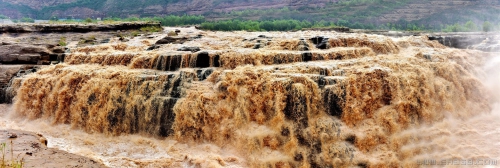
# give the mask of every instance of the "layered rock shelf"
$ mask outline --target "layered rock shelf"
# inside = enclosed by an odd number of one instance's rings
[[[500,52],[500,35],[493,32],[463,32],[441,33],[415,32],[408,32],[388,31],[378,30],[380,31],[364,30],[352,30],[351,33],[363,33],[376,34],[393,37],[418,36],[425,36],[432,41],[436,41],[445,46],[454,48],[465,49],[474,49],[483,51],[488,52]]]
[[[191,28],[180,28],[179,36],[169,36],[161,33],[150,36],[138,36],[125,41],[111,39],[110,43],[69,48],[70,52],[65,52],[64,63],[35,68],[36,72],[15,75],[6,88],[9,98],[15,96],[14,103],[16,114],[31,119],[48,118],[53,124],[70,124],[73,129],[80,129],[90,133],[101,133],[111,135],[139,134],[162,138],[170,138],[183,143],[205,143],[237,149],[247,161],[243,167],[351,167],[357,166],[380,167],[418,167],[411,154],[424,154],[420,148],[403,149],[403,146],[414,142],[411,136],[397,136],[403,131],[417,125],[423,125],[443,119],[447,115],[465,117],[491,109],[484,85],[474,76],[476,67],[482,64],[488,53],[475,50],[465,50],[449,48],[426,36],[391,37],[357,33],[343,33],[319,31],[284,32],[207,32]],[[380,152],[389,157],[374,161],[366,158],[379,158]],[[265,158],[281,156],[270,160],[257,158]]]
[[[107,31],[114,31],[131,30],[135,30],[139,29],[143,27],[161,27],[160,23],[156,22],[129,22],[125,23],[116,23],[96,24],[92,23],[86,24],[61,24],[57,23],[53,24],[14,24],[0,25],[0,33],[33,33],[37,32],[42,33],[52,33],[75,32],[84,32]]]

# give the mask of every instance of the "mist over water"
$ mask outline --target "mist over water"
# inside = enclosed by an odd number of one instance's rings
[[[44,119],[29,120],[14,116],[13,108],[9,105],[0,105],[0,128],[7,129],[13,129],[29,131],[40,133],[48,139],[48,147],[55,148],[95,159],[110,167],[191,167],[195,165],[203,167],[213,167],[222,163],[227,167],[246,167],[246,163],[245,159],[241,157],[236,149],[229,147],[220,147],[210,143],[185,143],[179,142],[171,138],[160,139],[145,135],[130,135],[112,136],[99,133],[89,133],[73,128],[69,125],[55,125]]]
[[[401,151],[406,152],[418,151],[421,153],[414,156],[409,159],[410,162],[416,162],[425,166],[440,166],[445,165],[454,167],[473,164],[482,167],[494,167],[498,166],[498,160],[500,160],[500,145],[500,99],[500,72],[497,67],[500,67],[500,58],[497,53],[492,55],[485,61],[485,65],[477,68],[479,72],[484,72],[484,74],[479,74],[478,77],[488,89],[492,97],[492,111],[474,111],[471,116],[462,117],[449,114],[442,120],[431,124],[411,128],[395,135],[396,138],[414,135],[417,140],[407,144],[402,147]]]

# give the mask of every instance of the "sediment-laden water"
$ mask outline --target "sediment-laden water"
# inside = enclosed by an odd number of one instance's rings
[[[166,44],[150,51],[145,51],[154,40],[138,38],[127,43],[114,43],[73,49],[63,64],[49,66],[20,78],[13,79],[10,86],[15,98],[0,126],[42,132],[49,138],[49,145],[97,159],[109,166],[150,167],[341,167],[418,167],[426,160],[460,160],[500,159],[499,146],[500,132],[497,121],[500,117],[497,102],[500,95],[497,88],[500,77],[495,68],[500,64],[495,53],[447,48],[424,37],[392,38],[376,35],[331,33],[327,32],[252,33],[207,32],[190,30],[180,35],[189,36],[202,35],[183,44]],[[196,53],[173,51],[182,46],[198,46],[202,50]]]

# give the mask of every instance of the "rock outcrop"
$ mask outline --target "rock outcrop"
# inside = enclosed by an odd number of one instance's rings
[[[48,59],[50,52],[47,48],[25,44],[20,44],[22,45],[4,45],[0,46],[0,63],[5,64],[37,64],[39,60],[40,61],[45,60],[50,60]]]
[[[31,65],[0,65],[0,104],[7,103],[12,103],[12,100],[15,95],[15,93],[11,86],[12,82],[12,79],[15,77],[23,76],[23,75],[35,72],[40,68],[39,66]]]
[[[190,39],[186,37],[172,37],[168,36],[166,37],[165,37],[157,41],[155,44],[182,44]]]
[[[445,46],[454,48],[465,49],[474,49],[483,51],[488,52],[496,52],[500,51],[500,35],[490,32],[464,32],[442,33],[436,33],[416,32],[384,31],[380,30],[376,31],[368,30],[355,30],[350,33],[357,33],[376,34],[393,37],[416,36],[425,36],[432,41],[436,41]],[[314,36],[315,40],[313,40],[314,44],[319,45],[323,37],[315,37]]]
[[[46,33],[51,33],[72,32],[82,32],[105,31],[130,30],[139,29],[143,27],[161,27],[160,23],[154,22],[125,22],[127,23],[107,24],[28,24],[0,25],[0,33],[31,33],[35,32]]]
[[[498,38],[486,38],[485,40],[478,44],[472,46],[472,49],[475,49],[488,52],[499,52],[500,50],[500,43]]]
[[[300,14],[292,17],[307,19],[308,16],[324,16],[323,11],[338,10],[337,4],[344,1],[336,0],[310,0],[306,1],[292,0],[237,0],[233,1],[221,0],[206,1],[202,0],[180,1],[145,1],[147,2],[127,0],[122,1],[110,0],[97,1],[69,0],[48,0],[44,1],[24,0],[19,1],[11,0],[0,1],[0,13],[9,17],[19,19],[23,17],[29,16],[33,18],[42,14],[47,18],[52,16],[56,16],[60,18],[65,18],[69,16],[76,18],[99,17],[103,18],[113,16],[125,17],[136,16],[162,16],[166,14],[207,14],[206,17],[211,20],[232,19],[230,18],[222,18],[216,15],[211,15],[211,13],[223,13],[235,11],[252,10],[279,9],[286,8],[294,10],[299,10]],[[499,5],[499,1],[487,0],[478,1],[476,0],[455,0],[451,1],[435,0],[427,1],[413,1],[395,4],[390,7],[377,6],[372,8],[380,8],[384,10],[377,11],[374,16],[360,22],[383,23],[393,23],[402,20],[410,21],[424,19],[431,19],[436,22],[436,15],[450,10],[473,7],[476,8],[469,11],[480,10],[484,7],[495,6]],[[343,14],[350,15],[356,14],[361,15],[373,14],[371,12],[365,13],[362,11],[369,7],[365,3],[361,3],[353,6]],[[260,17],[268,17],[266,12],[253,14],[245,19],[257,19]],[[331,21],[337,21],[338,17],[327,17]],[[13,5],[18,8],[12,8]],[[349,2],[352,3],[360,3],[358,2]]]
[[[196,52],[200,51],[200,48],[198,47],[194,47],[184,46],[180,48],[176,51],[187,51]]]
[[[38,45],[23,43],[3,43],[0,46],[0,64],[30,64],[47,65],[53,62],[50,61],[56,61],[56,63],[63,62],[65,56],[64,52],[66,51],[65,47],[56,46],[48,44],[42,45]]]
[[[413,136],[394,138],[413,126],[426,124],[442,119],[448,115],[471,117],[479,111],[489,111],[490,107],[485,88],[474,75],[475,57],[480,58],[483,52],[450,49],[425,37],[412,37],[394,38],[377,35],[329,32],[290,32],[286,33],[266,32],[201,32],[205,37],[181,44],[171,42],[149,51],[143,51],[160,39],[137,37],[124,44],[120,42],[75,48],[65,57],[65,63],[45,67],[33,74],[14,79],[11,85],[16,95],[15,103],[16,113],[29,119],[47,118],[55,124],[67,124],[90,133],[103,133],[112,135],[141,134],[159,137],[171,137],[180,142],[199,143],[209,142],[216,146],[234,148],[248,159],[248,165],[241,167],[405,167],[418,167],[412,158],[424,153],[420,146],[406,151],[405,145],[414,143]],[[183,46],[200,46],[201,51],[195,52],[176,50]],[[188,39],[199,32],[191,29],[191,34],[181,29],[179,37]],[[390,155],[395,157],[380,157],[381,153]],[[252,159],[274,157],[270,160]],[[255,43],[259,43],[259,48],[254,50]],[[380,158],[372,161],[365,158]]]
[[[66,55],[69,51],[68,47],[56,43],[62,39],[65,41],[67,35],[73,35],[76,37],[68,37],[68,41],[80,40],[82,45],[98,43],[96,37],[90,33],[85,33],[90,35],[84,35],[80,32],[105,31],[109,31],[138,29],[151,26],[160,27],[160,23],[146,22],[140,22],[136,23],[131,23],[109,24],[105,25],[97,24],[30,24],[0,25],[0,33],[10,34],[25,33],[17,38],[5,38],[0,44],[0,103],[11,103],[15,93],[11,88],[13,78],[22,76],[31,73],[36,72],[40,65],[49,65],[64,62]],[[101,34],[107,34],[98,38],[101,39],[101,43],[106,43],[110,42],[109,33],[101,32]],[[73,34],[63,34],[55,35],[51,32],[59,33],[64,32]]]
[[[500,51],[500,35],[493,34],[489,33],[477,32],[471,33],[465,32],[460,33],[439,33],[428,35],[429,40],[435,40],[444,45],[450,47],[464,49],[475,49],[488,52],[496,52]]]

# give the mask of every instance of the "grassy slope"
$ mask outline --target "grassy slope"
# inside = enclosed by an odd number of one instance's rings
[[[30,16],[34,11],[34,10],[27,6],[23,5],[16,5],[12,4],[2,1],[0,1],[0,9],[8,9],[20,11],[23,15]]]

